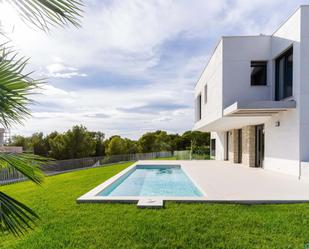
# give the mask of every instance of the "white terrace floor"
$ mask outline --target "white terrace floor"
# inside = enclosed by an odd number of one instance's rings
[[[181,166],[191,178],[206,194],[206,201],[227,201],[262,202],[309,201],[309,180],[298,180],[297,177],[287,175],[258,168],[250,168],[242,165],[229,163],[229,162],[209,160],[210,161],[165,161],[139,161],[138,164],[177,164]]]

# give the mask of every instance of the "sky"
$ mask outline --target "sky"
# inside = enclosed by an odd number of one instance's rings
[[[107,136],[118,135],[135,139],[145,132],[161,129],[173,133],[180,133],[192,129],[194,121],[194,87],[221,36],[232,35],[248,35],[271,34],[300,4],[309,4],[309,1],[254,0],[94,0],[84,0],[85,4],[81,27],[52,28],[49,33],[42,32],[22,23],[17,17],[15,12],[6,5],[0,5],[0,17],[1,23],[16,49],[23,55],[31,58],[28,69],[36,72],[32,75],[37,78],[47,78],[46,83],[31,97],[36,101],[31,107],[32,117],[26,120],[22,126],[14,126],[11,130],[12,134],[30,135],[35,132],[49,133],[55,130],[62,132],[76,125],[84,125],[90,130],[104,132]]]

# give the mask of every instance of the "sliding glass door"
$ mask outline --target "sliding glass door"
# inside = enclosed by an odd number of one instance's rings
[[[292,96],[293,94],[293,47],[286,52],[277,59],[276,60],[276,81],[275,96],[275,100],[281,100]]]

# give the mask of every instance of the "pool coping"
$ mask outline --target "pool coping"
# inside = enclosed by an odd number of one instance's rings
[[[99,196],[98,194],[108,187],[116,181],[127,174],[128,174],[135,169],[137,165],[147,166],[151,167],[152,166],[159,166],[160,161],[155,163],[153,162],[137,161],[132,165],[118,173],[89,191],[85,194],[79,197],[76,201],[78,203],[94,203],[107,202],[130,203],[137,203],[139,200],[148,199],[150,198],[156,200],[170,201],[185,202],[203,202],[208,200],[207,195],[203,189],[197,184],[184,167],[182,167],[181,162],[177,163],[171,161],[167,163],[165,162],[161,164],[174,166],[180,166],[180,167],[195,186],[203,195],[202,197],[186,197],[164,196]]]

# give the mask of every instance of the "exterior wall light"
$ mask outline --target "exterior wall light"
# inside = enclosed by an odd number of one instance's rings
[[[275,123],[275,127],[279,127],[280,125],[280,121],[278,121]]]

